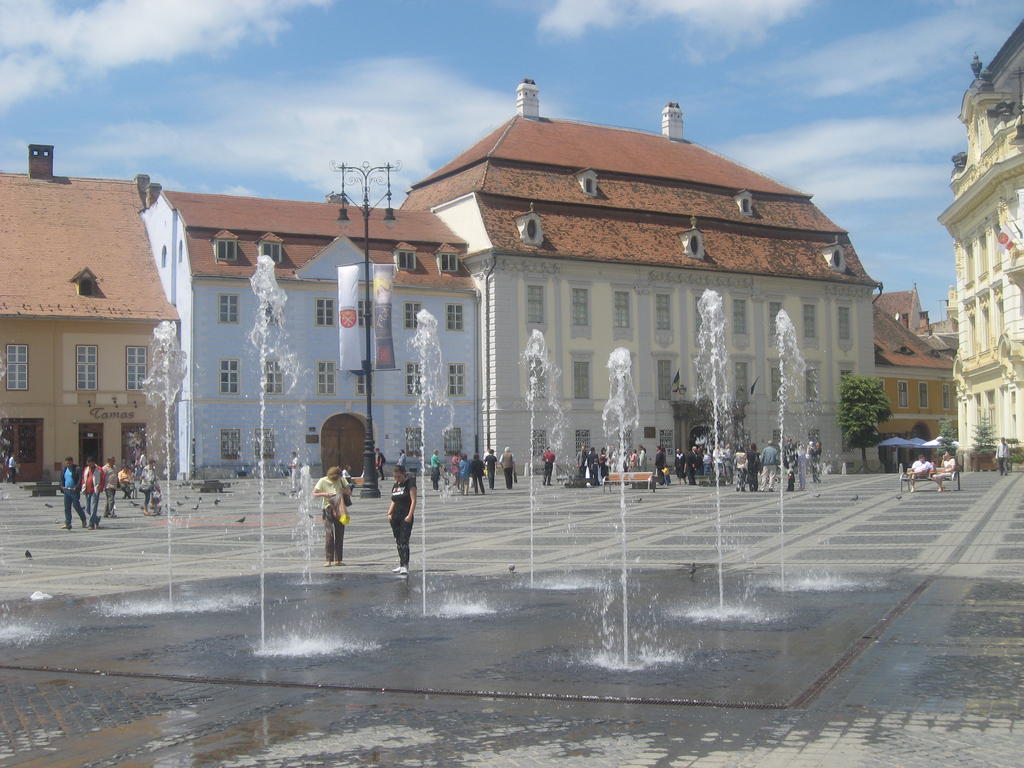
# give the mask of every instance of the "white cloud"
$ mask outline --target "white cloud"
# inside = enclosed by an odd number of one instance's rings
[[[0,0],[0,109],[4,109],[44,88],[63,87],[80,75],[96,75],[137,62],[168,61],[188,53],[216,54],[254,37],[271,41],[284,26],[284,16],[300,7],[329,4],[329,0],[103,0],[91,6],[67,11],[51,0]]]
[[[902,25],[847,37],[773,68],[770,74],[773,80],[784,79],[798,85],[811,96],[820,97],[840,96],[868,90],[893,82],[905,86],[943,70],[952,57],[961,63],[963,88],[970,83],[969,57],[974,50],[995,52],[1012,29],[1000,24],[997,17],[1019,18],[1019,5],[1014,4],[1015,10],[1004,0],[991,1],[959,3],[938,13]]]
[[[119,124],[106,128],[99,138],[80,152],[99,160],[131,161],[140,169],[166,162],[214,171],[224,178],[206,182],[220,189],[243,184],[252,189],[256,178],[286,177],[322,192],[339,187],[338,175],[329,169],[330,160],[350,162],[402,160],[403,168],[392,180],[399,199],[407,187],[480,138],[483,126],[496,126],[513,114],[513,92],[499,94],[479,87],[429,61],[417,59],[379,59],[356,64],[339,71],[324,72],[322,80],[233,81],[192,96],[196,111],[190,123],[172,124],[159,122]]]
[[[666,20],[680,24],[688,34],[688,47],[692,56],[699,57],[723,45],[730,49],[741,42],[748,44],[764,39],[767,29],[796,15],[816,0],[556,0],[553,7],[542,14],[539,23],[541,31],[568,37],[578,37],[591,28],[612,28]]]
[[[932,193],[948,182],[950,167],[947,157],[963,145],[963,128],[956,118],[942,114],[901,117],[877,117],[823,121],[764,134],[749,135],[732,141],[721,148],[725,154],[797,188],[815,194],[817,199],[831,203],[863,200],[896,199]]]

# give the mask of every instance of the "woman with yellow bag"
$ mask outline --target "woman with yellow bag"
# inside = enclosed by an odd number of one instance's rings
[[[324,567],[344,565],[342,559],[344,531],[349,519],[347,508],[351,503],[351,487],[342,475],[340,467],[335,466],[328,469],[327,474],[316,483],[312,495],[323,499],[322,513],[325,530],[325,558]]]

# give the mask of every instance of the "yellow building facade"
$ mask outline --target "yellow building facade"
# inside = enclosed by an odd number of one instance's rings
[[[954,201],[938,218],[954,239],[957,283],[951,294],[950,316],[959,323],[960,339],[954,374],[957,389],[959,436],[965,447],[969,446],[981,419],[988,419],[998,437],[1022,439],[1024,428],[1024,303],[1024,125],[1017,72],[1024,64],[1024,23],[1020,24],[986,68],[975,56],[973,82],[964,95],[960,117],[967,131],[967,151],[955,155],[952,182]]]

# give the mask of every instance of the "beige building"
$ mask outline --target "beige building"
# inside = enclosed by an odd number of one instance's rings
[[[0,384],[0,453],[13,453],[19,466],[18,480],[53,479],[67,454],[82,462],[88,457],[130,459],[146,449],[146,434],[156,422],[142,388],[149,366],[149,346],[156,323],[178,317],[165,299],[152,263],[145,229],[137,212],[143,205],[136,182],[59,177],[53,175],[53,146],[30,145],[28,174],[0,174],[0,241],[4,242],[3,279],[0,283],[0,348],[6,374]]]
[[[953,156],[954,170],[951,185],[955,200],[938,218],[953,237],[957,277],[950,314],[959,323],[960,341],[954,372],[957,389],[960,442],[969,447],[979,420],[987,416],[998,436],[1021,439],[1024,426],[1024,303],[1021,292],[1024,281],[1024,114],[1021,110],[1021,83],[1018,74],[1024,65],[1024,22],[1012,34],[986,68],[975,56],[972,68],[976,77],[964,95],[960,117],[967,131],[967,151]]]

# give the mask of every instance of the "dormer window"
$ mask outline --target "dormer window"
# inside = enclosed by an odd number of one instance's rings
[[[532,204],[529,212],[518,217],[516,217],[515,221],[521,241],[526,245],[537,246],[542,245],[544,238],[543,229],[540,215],[535,212]]]
[[[597,176],[596,172],[590,169],[586,169],[577,173],[575,177],[580,187],[584,194],[590,197],[594,197],[598,194]]]
[[[232,263],[237,261],[238,243],[238,236],[224,229],[213,236],[213,243],[216,262],[228,262]]]
[[[76,283],[78,295],[83,296],[92,297],[100,295],[96,276],[87,267],[71,278],[71,282]]]
[[[438,271],[442,273],[453,273],[458,271],[459,267],[459,258],[457,253],[455,253],[449,245],[444,244],[435,252],[437,260]]]
[[[258,243],[258,251],[261,256],[267,256],[271,258],[276,265],[282,263],[282,250],[283,240],[278,236],[272,233],[266,233],[260,239]]]
[[[742,215],[747,216],[753,216],[753,203],[752,194],[746,190],[742,190],[734,196],[734,200]]]
[[[846,267],[843,247],[836,242],[822,250],[822,254],[830,270],[839,273],[845,272]]]
[[[691,220],[691,228],[680,235],[684,254],[688,257],[696,259],[703,259],[705,255],[704,242],[704,237],[702,232],[696,227],[696,219],[694,216]]]
[[[394,251],[394,260],[397,269],[401,270],[412,271],[417,268],[417,263],[416,250],[413,246],[403,242],[398,244]]]

